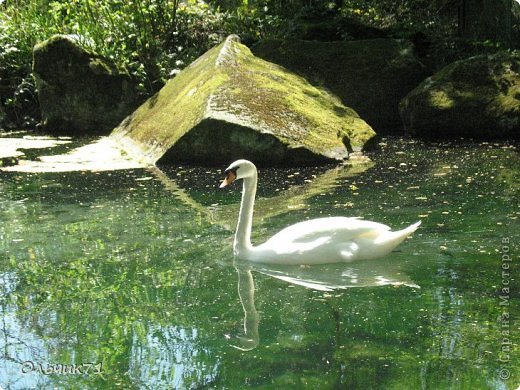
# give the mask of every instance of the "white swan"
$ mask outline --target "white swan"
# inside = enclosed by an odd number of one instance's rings
[[[246,160],[236,160],[225,171],[226,176],[220,186],[222,188],[230,184],[237,179],[243,179],[243,190],[238,222],[234,242],[234,253],[237,258],[255,262],[278,264],[320,264],[372,259],[386,255],[419,227],[420,221],[400,231],[392,232],[388,226],[378,223],[355,218],[339,217],[320,218],[297,223],[282,230],[262,244],[257,246],[251,244],[251,234],[253,210],[257,184],[257,170],[254,164]]]

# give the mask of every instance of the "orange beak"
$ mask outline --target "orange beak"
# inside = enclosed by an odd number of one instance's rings
[[[223,188],[229,185],[234,182],[236,178],[236,174],[234,171],[230,170],[231,171],[226,172],[226,176],[225,178],[220,185],[220,188]]]

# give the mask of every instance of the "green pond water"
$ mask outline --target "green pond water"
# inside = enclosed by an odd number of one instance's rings
[[[315,217],[338,215],[357,216],[387,224],[397,229],[422,219],[419,230],[384,259],[355,263],[318,266],[266,266],[233,262],[232,239],[240,198],[240,184],[218,190],[223,170],[212,168],[169,167],[111,172],[30,173],[0,172],[0,389],[115,389],[229,389],[254,388],[277,389],[516,389],[520,383],[519,335],[520,319],[518,272],[520,158],[516,147],[508,144],[433,144],[389,138],[370,154],[374,163],[359,166],[271,169],[261,169],[252,240],[258,243],[289,224]]]

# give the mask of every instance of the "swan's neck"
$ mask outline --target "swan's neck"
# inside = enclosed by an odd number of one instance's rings
[[[243,186],[242,197],[239,215],[239,218],[235,235],[234,248],[235,255],[240,256],[252,248],[251,239],[251,235],[253,211],[257,185],[257,177],[256,172],[253,176],[245,178],[243,182]]]

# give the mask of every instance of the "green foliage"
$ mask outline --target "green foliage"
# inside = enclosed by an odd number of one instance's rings
[[[450,30],[456,28],[456,19],[457,13],[452,11],[457,8],[457,2],[450,0],[416,0],[412,1],[408,0],[403,0],[388,2],[376,0],[345,0],[339,11],[343,15],[357,16],[363,20],[366,24],[384,28],[394,28],[398,27],[403,28],[439,29]]]
[[[35,114],[25,107],[29,103],[35,106],[35,88],[31,75],[32,50],[35,44],[55,34],[69,34],[83,45],[112,60],[119,66],[126,68],[138,81],[143,93],[150,95],[160,89],[166,80],[211,47],[218,43],[228,34],[237,33],[250,42],[270,34],[282,24],[280,18],[269,14],[266,8],[254,8],[242,7],[232,10],[222,11],[201,1],[193,0],[182,2],[178,0],[86,1],[81,0],[44,2],[36,0],[18,0],[0,4],[0,107],[5,107],[9,121],[20,127],[24,114]],[[28,126],[34,125],[34,120],[26,122]]]
[[[285,33],[285,29],[284,25],[286,21],[285,17],[273,13],[269,7],[251,7],[243,6],[231,11],[226,12],[226,20],[225,30],[230,33],[239,34],[243,43],[248,44],[254,43],[263,38],[283,36]]]
[[[28,127],[35,124],[31,116],[32,110],[26,108],[34,105],[30,103],[35,102],[34,84],[30,76],[31,62],[30,48],[27,45],[23,31],[18,32],[15,26],[18,21],[14,17],[9,24],[3,18],[2,13],[0,13],[0,129],[3,121],[14,122],[21,126]]]
[[[57,33],[72,35],[84,45],[111,59],[119,66],[125,68],[138,80],[143,93],[150,95],[160,89],[166,80],[229,34],[238,34],[247,45],[264,38],[283,37],[318,39],[313,33],[326,31],[325,37],[336,39],[356,39],[360,37],[344,26],[352,21],[382,30],[389,36],[413,39],[419,50],[428,50],[432,57],[431,62],[437,67],[467,54],[474,54],[483,46],[468,46],[453,39],[458,35],[459,0],[401,0],[389,2],[378,0],[337,0],[331,1],[303,0],[144,0],[69,0],[16,0],[0,1],[0,128],[8,123],[16,126],[32,127],[38,119],[35,89],[31,75],[32,49],[35,44]],[[298,26],[309,21],[318,22],[318,27],[310,30],[311,36],[303,37]],[[513,36],[519,36],[518,15],[513,13]]]

